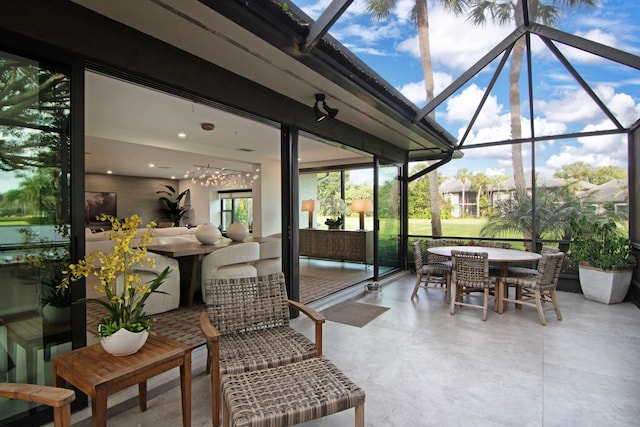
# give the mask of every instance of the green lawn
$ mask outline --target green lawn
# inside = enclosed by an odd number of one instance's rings
[[[456,236],[474,238],[480,237],[480,230],[485,223],[487,219],[467,218],[463,219],[454,219],[442,220],[443,235],[448,236]],[[431,221],[427,219],[409,219],[409,235],[431,235]],[[345,222],[345,229],[358,229],[358,217],[346,217]],[[373,219],[368,216],[365,220],[365,229],[373,229]],[[381,219],[381,230],[392,230],[394,223],[392,222],[389,227],[385,227],[385,222],[389,222]],[[514,233],[509,235],[499,237],[520,239],[523,237]],[[318,228],[327,228],[323,225],[324,217],[318,217]]]
[[[24,220],[10,220],[4,221],[0,220],[0,227],[7,226],[24,226],[29,225],[29,222],[28,222]]]

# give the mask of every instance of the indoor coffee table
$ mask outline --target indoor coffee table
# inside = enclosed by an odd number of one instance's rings
[[[191,346],[169,338],[150,335],[146,343],[137,353],[127,356],[114,356],[106,352],[99,343],[51,357],[54,386],[65,387],[65,381],[74,386],[91,398],[92,412],[92,427],[106,427],[107,413],[107,397],[111,394],[137,384],[139,391],[139,406],[141,411],[146,411],[147,385],[148,379],[175,367],[180,367],[180,378],[182,402],[183,427],[191,426]]]

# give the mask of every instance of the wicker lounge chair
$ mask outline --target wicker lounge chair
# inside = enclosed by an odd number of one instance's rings
[[[300,303],[287,299],[284,275],[279,272],[271,275],[238,279],[223,279],[205,282],[207,309],[201,315],[200,320],[201,328],[206,337],[208,351],[207,372],[211,372],[213,426],[220,425],[220,379],[222,374],[236,374],[276,367],[322,355],[322,326],[325,320],[322,315]],[[289,306],[301,311],[315,322],[315,344],[303,335],[289,326]]]

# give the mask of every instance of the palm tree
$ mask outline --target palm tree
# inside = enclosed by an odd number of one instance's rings
[[[488,189],[488,193],[489,205],[493,206],[495,195],[496,192],[500,192],[505,191],[505,183],[509,178],[505,175],[490,175],[489,178]]]
[[[490,178],[485,173],[479,172],[475,172],[471,177],[471,182],[473,186],[477,191],[476,198],[476,217],[480,219],[481,213],[480,203],[483,193],[483,189],[487,188],[490,182]]]
[[[418,31],[419,48],[422,64],[427,103],[434,98],[434,81],[430,47],[428,12],[428,5],[427,0],[416,0],[411,10],[411,19],[415,24]],[[442,232],[439,197],[440,195],[438,185],[438,172],[435,170],[429,173],[429,196],[431,200],[431,217],[432,235],[437,236],[441,236]],[[376,19],[383,20],[388,18],[395,7],[397,0],[368,0],[367,10]],[[436,0],[447,9],[457,14],[461,14],[465,9],[469,0]],[[435,119],[435,112],[431,112],[430,117]]]
[[[525,241],[525,246],[529,251],[533,250],[532,241],[537,242],[543,238],[567,241],[571,239],[570,219],[583,217],[595,218],[599,215],[589,209],[584,208],[590,204],[590,199],[579,197],[567,186],[557,188],[552,191],[544,187],[539,187],[535,189],[536,202],[535,213],[532,206],[532,197],[528,192],[517,188],[513,197],[496,203],[495,209],[481,229],[480,236],[486,237],[508,236],[512,233],[521,233],[532,238]],[[535,236],[533,232],[533,223],[534,215],[536,227]]]
[[[498,0],[470,0],[471,5],[469,19],[472,23],[479,26],[485,24],[487,17],[500,24],[504,24],[510,21],[514,21],[516,28],[524,25],[524,17],[523,0],[518,0],[505,2]],[[514,140],[522,137],[519,82],[525,48],[525,38],[522,37],[514,44],[509,77],[510,95],[510,109],[511,135]],[[559,14],[559,7],[564,6],[568,7],[591,6],[595,5],[595,0],[548,0],[547,2],[539,0],[528,0],[528,9],[529,19],[548,26],[552,25],[557,21]],[[526,188],[522,155],[522,144],[512,144],[512,156],[515,190],[522,190]]]
[[[466,210],[465,205],[466,207],[465,185],[466,186],[467,179],[471,175],[467,168],[462,168],[457,171],[455,178],[461,181],[462,185],[462,197],[460,205],[461,207],[461,218],[465,217]]]

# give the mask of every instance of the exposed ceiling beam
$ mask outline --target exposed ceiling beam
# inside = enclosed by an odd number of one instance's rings
[[[640,57],[618,49],[589,40],[552,28],[538,24],[534,24],[530,26],[529,31],[542,37],[545,37],[556,41],[602,57],[636,69],[640,71]]]

